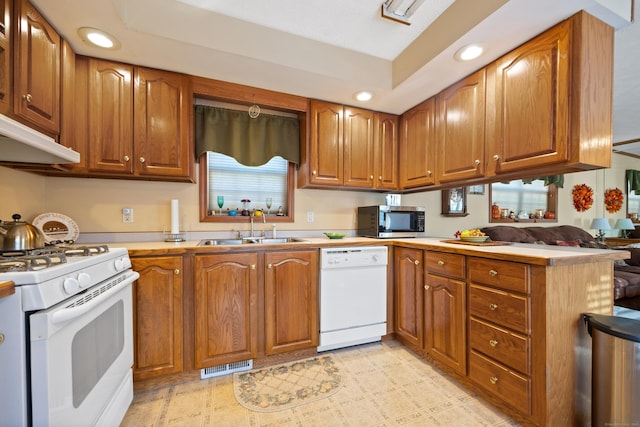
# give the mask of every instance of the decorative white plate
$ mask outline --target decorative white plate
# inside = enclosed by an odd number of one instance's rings
[[[79,235],[79,229],[76,223],[72,219],[65,215],[58,213],[45,213],[37,216],[33,221],[32,225],[41,230],[45,237],[45,243],[70,242],[75,242]]]

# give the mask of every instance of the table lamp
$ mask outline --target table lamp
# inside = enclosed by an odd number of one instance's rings
[[[593,229],[598,230],[596,237],[597,241],[604,242],[605,232],[604,230],[610,230],[611,228],[609,223],[607,219],[603,218],[594,218],[589,228]]]
[[[622,238],[628,238],[628,230],[634,230],[635,228],[634,224],[630,218],[621,218],[616,221],[614,228],[622,231],[620,233]]]

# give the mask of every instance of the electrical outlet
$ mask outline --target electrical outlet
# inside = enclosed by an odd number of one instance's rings
[[[125,223],[133,223],[134,221],[133,213],[133,209],[131,208],[123,208],[122,211],[122,222]]]
[[[314,212],[312,211],[308,211],[307,214],[307,222],[309,223],[313,223],[314,221]]]

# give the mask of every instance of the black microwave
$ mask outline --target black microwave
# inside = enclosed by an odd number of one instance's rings
[[[358,207],[357,220],[357,235],[366,237],[385,238],[417,237],[418,233],[424,232],[425,222],[425,207],[399,206],[376,205],[372,206]]]

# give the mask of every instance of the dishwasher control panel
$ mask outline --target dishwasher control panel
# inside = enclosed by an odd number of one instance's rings
[[[388,248],[385,246],[376,246],[370,247],[364,246],[362,247],[345,247],[327,248],[321,249],[321,269],[346,268],[372,266],[385,266],[388,262]]]

